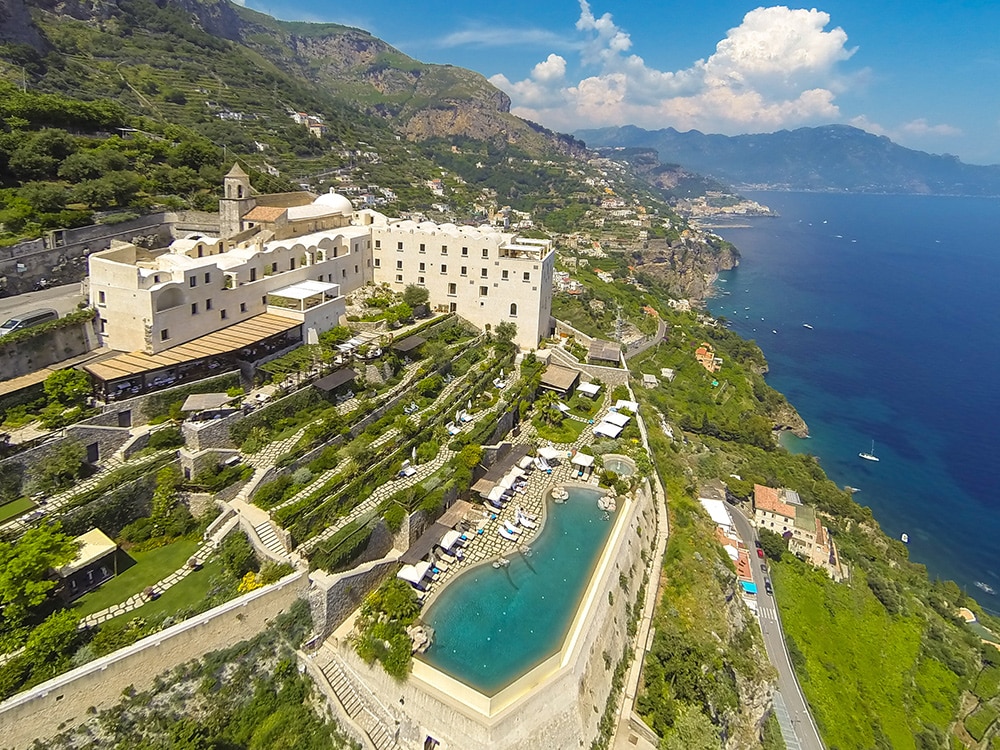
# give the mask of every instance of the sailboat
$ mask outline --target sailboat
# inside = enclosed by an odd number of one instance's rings
[[[860,458],[870,461],[877,462],[880,460],[874,453],[874,441],[872,441],[872,446],[870,452],[862,452],[858,454]]]

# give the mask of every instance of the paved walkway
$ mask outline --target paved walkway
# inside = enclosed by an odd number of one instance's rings
[[[212,536],[201,544],[189,560],[196,562],[195,567],[187,563],[150,587],[158,595],[180,582],[208,559],[224,538],[240,522],[235,516],[217,529]],[[150,600],[143,592],[137,592],[124,601],[84,617],[79,624],[80,629],[92,627],[139,608]]]

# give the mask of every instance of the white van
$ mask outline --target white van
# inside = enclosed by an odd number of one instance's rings
[[[59,316],[58,312],[52,309],[39,309],[15,316],[0,325],[0,336],[4,336],[19,331],[49,322],[57,320]]]

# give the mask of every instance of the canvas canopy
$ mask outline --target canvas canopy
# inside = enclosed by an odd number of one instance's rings
[[[602,435],[614,439],[618,437],[622,432],[623,428],[605,421],[594,427],[593,431],[595,436]]]
[[[451,549],[461,537],[461,532],[455,530],[451,530],[444,535],[438,545],[445,549]]]
[[[495,501],[499,500],[505,495],[506,491],[504,487],[497,485],[492,488],[489,492],[487,496],[488,500]]]
[[[573,457],[571,461],[572,464],[586,468],[592,466],[594,462],[594,456],[580,452],[577,452]]]
[[[636,402],[627,400],[618,400],[616,403],[614,408],[617,410],[623,409],[627,409],[631,412],[634,413],[638,412],[638,405]]]
[[[523,469],[527,469],[531,467],[533,463],[533,458],[530,456],[523,456],[517,464],[519,468]]]
[[[576,390],[589,396],[596,396],[600,390],[600,386],[590,382],[589,382],[579,384]]]
[[[538,455],[547,460],[552,460],[564,457],[566,452],[550,446],[546,446],[538,449]]]
[[[626,426],[632,418],[627,415],[616,412],[610,412],[603,417],[602,421],[607,422],[620,427]]]
[[[399,578],[415,584],[420,582],[425,575],[419,571],[415,565],[404,565],[397,573],[397,578]]]

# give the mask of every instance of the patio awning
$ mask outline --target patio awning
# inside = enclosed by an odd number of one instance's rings
[[[576,390],[589,396],[594,396],[598,394],[600,390],[600,386],[590,382],[588,382],[579,384]]]
[[[623,429],[622,427],[613,424],[605,421],[599,424],[592,429],[595,436],[602,435],[614,439],[620,435]]]
[[[357,373],[351,368],[342,368],[314,382],[313,386],[322,391],[329,392],[353,380],[357,377]]]
[[[492,488],[489,492],[487,496],[488,500],[496,501],[501,499],[505,493],[505,488],[501,486],[497,485]]]
[[[537,454],[547,460],[553,460],[566,457],[567,453],[565,450],[560,450],[550,446],[545,446],[538,449]]]
[[[84,365],[84,369],[99,380],[110,381],[152,372],[236,351],[300,327],[300,322],[269,313],[264,313],[152,355],[141,352],[134,352]]]
[[[405,565],[397,572],[396,577],[412,583],[419,583],[422,579],[424,575],[418,575],[414,565]]]
[[[610,412],[602,418],[602,422],[607,422],[620,427],[626,426],[632,418],[622,413],[616,412]]]
[[[566,413],[570,411],[570,407],[562,402],[557,402],[556,408],[562,413]]]
[[[192,394],[187,397],[181,408],[181,412],[194,412],[218,409],[233,401],[236,397],[231,396],[226,393],[204,393],[202,394]]]
[[[416,335],[412,335],[392,344],[392,349],[405,354],[423,345],[427,341],[423,337]]]
[[[339,289],[339,285],[330,283],[313,280],[306,280],[269,292],[269,296],[276,296],[288,299],[302,300]]]
[[[592,466],[594,463],[594,456],[580,452],[577,452],[573,457],[571,461],[572,464],[586,468]]]
[[[529,455],[521,458],[517,465],[522,469],[528,469],[532,466],[533,462],[533,458]]]
[[[623,409],[627,409],[633,413],[638,413],[638,405],[636,402],[627,400],[618,400],[616,403],[614,408],[617,410]]]
[[[451,549],[462,536],[461,532],[454,530],[448,532],[444,535],[439,543],[439,546],[445,549]]]

